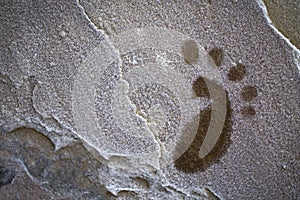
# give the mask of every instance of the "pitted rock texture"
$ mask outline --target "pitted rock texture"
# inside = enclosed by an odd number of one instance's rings
[[[299,20],[291,21],[287,17],[276,21],[277,3],[266,1],[266,10],[261,1],[211,1],[207,0],[161,1],[102,1],[98,0],[46,1],[1,0],[0,5],[1,37],[0,82],[0,198],[7,199],[299,199],[299,139],[300,105],[299,50],[294,47],[298,44],[296,30]],[[221,134],[214,148],[203,158],[199,157],[200,149],[205,140],[211,123],[223,114],[225,119]],[[267,10],[275,25],[295,46],[291,46],[272,26],[267,20]],[[213,85],[224,92],[223,98],[214,98]],[[223,109],[214,109],[214,103],[220,99],[224,104]],[[293,10],[296,1],[291,1],[283,6]],[[211,74],[205,67],[197,68],[197,63],[207,67],[213,66]],[[283,27],[290,23],[294,25],[289,28]],[[185,119],[185,127],[180,126]],[[94,115],[86,117],[91,111]],[[83,104],[87,107],[75,107]],[[213,113],[222,113],[213,117]]]

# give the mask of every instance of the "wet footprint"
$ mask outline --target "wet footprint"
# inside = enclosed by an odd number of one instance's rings
[[[192,143],[189,147],[174,163],[176,169],[185,173],[194,173],[198,171],[204,171],[213,164],[217,163],[221,157],[225,154],[231,142],[230,138],[231,128],[231,117],[232,111],[230,107],[230,103],[228,100],[228,96],[226,93],[227,105],[227,113],[224,126],[221,135],[218,140],[218,141],[210,153],[203,158],[199,158],[199,151],[205,138],[209,128],[211,121],[211,115],[212,111],[211,107],[201,111],[200,114],[200,121],[199,121],[197,133]],[[193,89],[197,97],[204,97],[211,98],[206,84],[207,80],[201,77],[200,77],[193,83]],[[209,53],[216,65],[216,66],[220,66],[222,62],[223,58],[223,51],[217,48],[213,48]]]
[[[200,121],[198,126],[198,130],[194,140],[186,152],[185,152],[173,163],[176,169],[185,173],[194,173],[198,171],[204,171],[213,164],[218,162],[220,158],[224,155],[231,142],[230,138],[231,130],[231,125],[232,111],[229,101],[227,97],[227,114],[225,124],[221,136],[212,151],[205,157],[201,159],[198,153],[200,148],[207,133],[209,125],[211,122],[211,108],[201,111],[200,116]],[[239,64],[231,68],[227,75],[229,80],[233,82],[239,82],[243,80],[247,74],[245,65]],[[205,97],[209,98],[209,92],[205,83],[205,81],[201,76],[194,82],[193,87],[194,91],[197,97]],[[246,102],[251,102],[258,96],[258,92],[255,86],[245,85],[240,94],[242,99]],[[212,58],[217,66],[221,65],[223,57],[223,53],[221,49],[215,48],[208,52]],[[243,107],[240,111],[243,117],[248,118],[254,116],[256,113],[255,109],[251,106],[248,105]]]

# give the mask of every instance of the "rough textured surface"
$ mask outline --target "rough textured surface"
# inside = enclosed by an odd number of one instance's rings
[[[267,8],[268,13],[275,27],[285,36],[299,49],[300,47],[300,29],[299,25],[300,17],[300,5],[299,1],[295,0],[282,1],[276,0],[264,0],[264,2]]]
[[[295,46],[299,47],[299,23],[297,11],[297,0],[285,2],[284,9],[279,9],[280,2],[266,1],[266,8],[261,1],[137,1],[103,1],[91,0],[57,1],[12,1],[0,0],[1,39],[0,76],[0,199],[300,199],[299,182],[300,82],[299,74],[300,52]],[[216,143],[207,143],[206,150],[213,144],[213,149],[201,159],[201,148],[210,132],[220,136]],[[294,11],[282,17],[286,10]],[[290,44],[283,35],[290,39]]]

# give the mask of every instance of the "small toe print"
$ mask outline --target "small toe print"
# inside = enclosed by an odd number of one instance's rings
[[[16,174],[17,173],[13,170],[9,169],[4,166],[1,165],[0,168],[0,188],[5,185],[6,185],[10,184],[13,180]]]
[[[241,64],[236,64],[238,65],[230,69],[229,73],[228,74],[228,78],[230,81],[234,81],[237,82],[242,80],[246,74],[246,68],[245,66]]]
[[[243,100],[248,102],[251,101],[258,96],[258,94],[257,89],[253,86],[246,86],[242,89],[241,96]]]
[[[224,56],[223,51],[221,49],[217,48],[213,48],[209,53],[209,54],[212,58],[214,61],[216,65],[216,66],[220,66],[223,60]]]
[[[257,113],[256,112],[254,108],[250,106],[245,106],[247,107],[242,108],[241,112],[242,116],[248,118],[253,116]]]

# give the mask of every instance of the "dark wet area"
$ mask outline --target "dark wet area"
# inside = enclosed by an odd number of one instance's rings
[[[209,52],[209,54],[214,61],[216,65],[216,66],[220,66],[222,63],[224,56],[224,54],[222,50],[218,48],[214,47],[216,48],[211,49]]]
[[[237,66],[232,67],[229,72],[228,75],[228,80],[237,82],[242,80],[245,77],[246,73],[246,68],[245,66],[241,64],[237,64]]]
[[[205,157],[203,159],[199,158],[199,154],[200,148],[208,130],[211,120],[211,108],[209,108],[200,112],[200,119],[198,127],[197,133],[192,143],[186,152],[183,153],[174,163],[176,169],[185,173],[194,173],[198,171],[204,172],[207,168],[216,163],[219,162],[220,158],[225,154],[231,142],[230,138],[231,134],[231,121],[232,111],[227,96],[227,113],[225,123],[221,135],[218,140],[218,141],[210,153]]]

